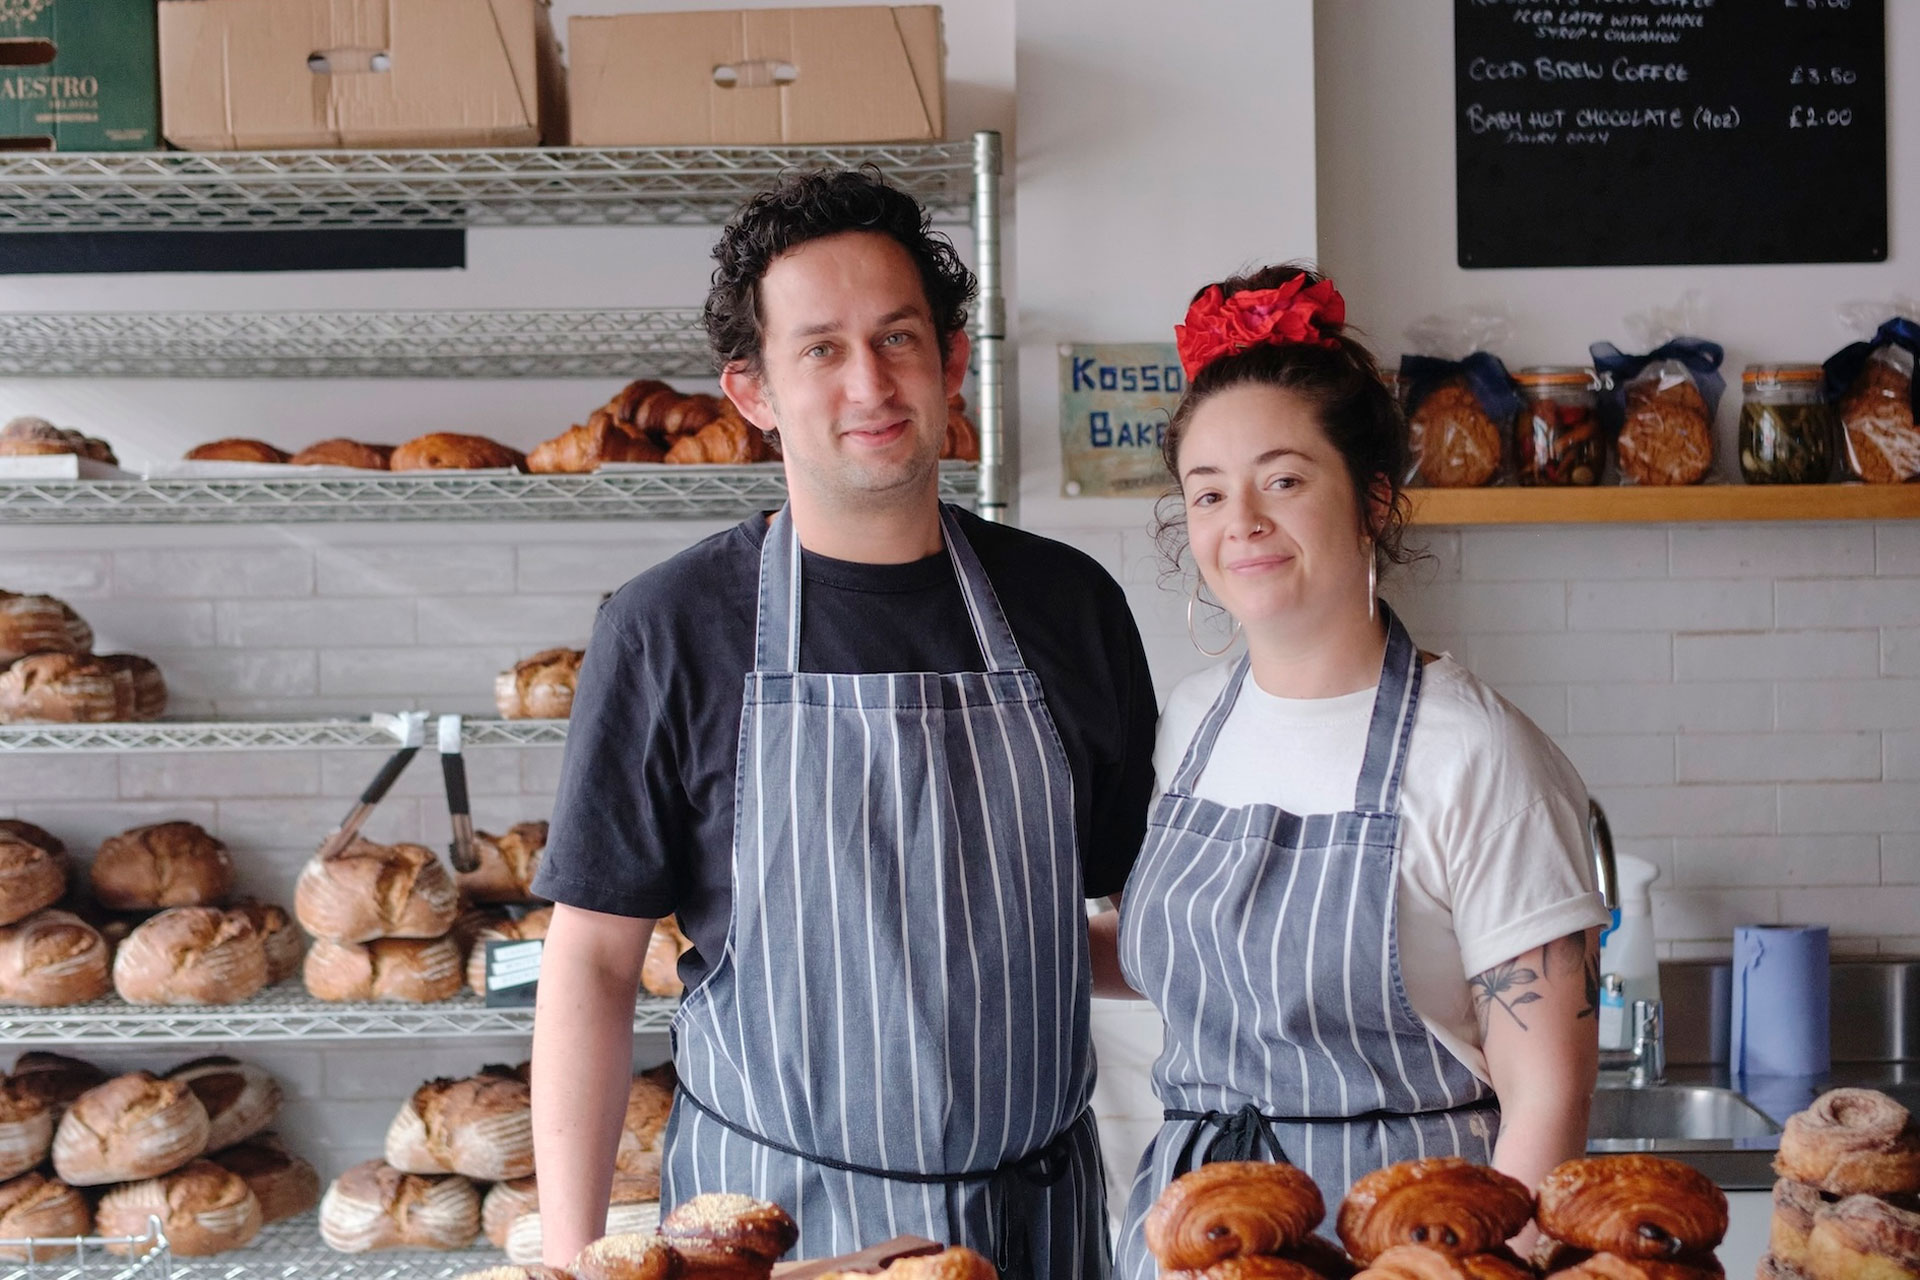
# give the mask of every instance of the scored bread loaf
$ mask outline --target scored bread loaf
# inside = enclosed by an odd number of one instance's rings
[[[339,943],[317,938],[306,954],[302,975],[309,994],[326,1001],[386,1000],[430,1003],[453,998],[462,988],[462,951],[451,936],[431,939],[376,939],[367,943]]]
[[[33,1240],[31,1260],[25,1244],[0,1245],[0,1259],[39,1262],[71,1254],[74,1247],[55,1244],[58,1239],[85,1236],[92,1232],[92,1215],[84,1195],[66,1184],[34,1170],[0,1184],[0,1240],[22,1241]]]
[[[0,723],[101,723],[121,719],[121,698],[114,664],[96,656],[65,653],[41,653],[20,658],[0,673]]]
[[[491,923],[477,932],[469,954],[466,969],[467,985],[478,995],[484,997],[487,992],[487,970],[486,945],[490,942],[522,941],[545,938],[553,913],[551,906],[533,910],[517,920],[507,919]]]
[[[184,1082],[192,1089],[207,1111],[210,1123],[206,1150],[213,1153],[245,1140],[271,1126],[283,1103],[283,1092],[277,1080],[262,1068],[220,1054],[189,1061],[166,1073],[165,1079]]]
[[[350,1168],[331,1184],[322,1199],[319,1214],[319,1229],[324,1242],[336,1251],[354,1253],[397,1247],[421,1247],[447,1250],[463,1248],[471,1244],[479,1229],[480,1198],[471,1181],[458,1175],[426,1176],[403,1173],[377,1159]]]
[[[56,1129],[52,1146],[53,1165],[62,1180],[77,1186],[92,1186],[154,1177],[181,1167],[204,1151],[211,1124],[203,1104],[184,1082],[162,1080],[144,1071],[119,1076],[84,1093],[69,1107]]]
[[[308,1212],[318,1204],[321,1192],[318,1173],[312,1164],[288,1150],[275,1134],[264,1133],[213,1154],[210,1158],[244,1179],[260,1203],[264,1222],[273,1223]]]
[[[0,1179],[11,1179],[33,1168],[46,1158],[52,1144],[55,1125],[52,1108],[46,1100],[19,1082],[0,1077]]]
[[[0,834],[10,835],[58,855],[66,856],[67,850],[63,842],[45,829],[24,820],[8,818],[0,820]]]
[[[147,658],[132,654],[96,655],[97,659],[110,667],[114,678],[116,697],[116,720],[147,721],[160,717],[166,709],[168,694],[164,679],[157,665]]]
[[[539,718],[563,719],[569,716],[584,651],[562,648],[540,652],[516,663],[513,668],[496,676],[495,693],[496,705],[504,719]]]
[[[538,1209],[536,1177],[528,1176],[497,1183],[486,1192],[482,1204],[482,1232],[495,1247],[505,1249],[509,1232],[517,1218]]]
[[[642,1173],[651,1167],[657,1168],[657,1160],[672,1107],[677,1083],[673,1065],[670,1060],[633,1077],[616,1155],[616,1169],[621,1172]]]
[[[107,1073],[89,1063],[57,1053],[36,1050],[24,1053],[16,1060],[11,1078],[14,1085],[46,1101],[51,1109],[56,1128],[67,1108],[85,1092],[104,1083],[110,1078]]]
[[[603,1235],[617,1235],[654,1232],[660,1221],[658,1170],[651,1178],[616,1174],[611,1188]],[[543,1258],[541,1218],[536,1205],[513,1217],[508,1224],[502,1247],[510,1262],[523,1265],[539,1264]]]
[[[488,1068],[466,1079],[435,1079],[421,1086],[398,1112],[385,1137],[386,1162],[402,1172],[423,1174],[454,1173],[485,1181],[504,1181],[527,1176],[534,1172],[530,1086],[508,1068]]]
[[[448,933],[460,912],[455,882],[435,854],[424,846],[407,843],[383,845],[357,839],[341,850],[308,860],[297,881],[294,912],[304,928],[316,937],[339,942],[366,942],[378,938],[438,938]]]
[[[106,1235],[137,1236],[145,1232],[149,1217],[160,1218],[170,1252],[189,1257],[210,1256],[245,1246],[257,1236],[264,1222],[261,1205],[244,1178],[210,1160],[197,1159],[175,1172],[112,1188],[101,1199],[96,1216],[96,1228]],[[130,1245],[108,1245],[113,1252],[130,1252]]]
[[[129,829],[101,843],[89,871],[94,896],[102,906],[115,911],[149,911],[174,907],[219,905],[233,892],[234,868],[228,846],[191,821],[171,821]]]
[[[268,970],[264,943],[245,914],[208,907],[180,907],[164,911],[136,927],[120,945],[114,958],[113,978],[116,991],[131,1004],[227,1004],[248,998],[267,984]]]
[[[0,832],[0,924],[12,924],[58,902],[65,894],[67,886],[67,859],[65,855],[11,833]]]
[[[45,1007],[82,1003],[99,998],[112,989],[110,974],[111,950],[99,931],[69,912],[49,908],[13,925],[0,926],[0,1003]]]
[[[94,638],[91,628],[68,604],[52,596],[22,594],[0,589],[0,667],[31,654],[46,652],[85,654],[91,650]]]
[[[300,973],[307,944],[305,935],[297,928],[287,911],[280,906],[251,899],[244,899],[234,904],[230,911],[246,917],[261,938],[267,961],[269,985],[283,981]]]
[[[482,831],[475,832],[475,847],[480,863],[475,870],[457,875],[457,886],[470,902],[485,904],[515,904],[528,901],[532,897],[530,887],[537,871],[548,835],[548,822],[536,821],[516,824],[504,834],[496,836]]]

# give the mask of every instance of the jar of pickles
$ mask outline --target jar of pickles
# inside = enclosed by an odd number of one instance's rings
[[[1514,377],[1523,402],[1515,432],[1515,474],[1519,484],[1537,486],[1597,485],[1606,464],[1606,442],[1597,416],[1593,372],[1584,366],[1540,366],[1521,369]]]
[[[1739,452],[1741,475],[1750,484],[1817,484],[1829,480],[1839,428],[1838,416],[1823,391],[1823,370],[1818,364],[1759,364],[1747,366],[1743,373],[1743,402],[1739,425]]]

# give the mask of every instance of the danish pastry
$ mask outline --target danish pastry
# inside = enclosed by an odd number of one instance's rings
[[[1400,1244],[1383,1250],[1355,1280],[1525,1280],[1533,1274],[1529,1269],[1506,1257],[1490,1253],[1455,1254],[1415,1245]]]
[[[1453,1156],[1394,1164],[1363,1176],[1352,1185],[1337,1216],[1337,1233],[1352,1257],[1367,1264],[1391,1247],[1408,1244],[1462,1256],[1486,1253],[1499,1247],[1525,1227],[1533,1213],[1533,1197],[1521,1183],[1493,1169]]]
[[[1279,1254],[1299,1245],[1325,1217],[1324,1200],[1312,1178],[1292,1165],[1255,1162],[1219,1162],[1207,1164],[1172,1181],[1149,1210],[1144,1225],[1146,1244],[1165,1271],[1203,1270],[1230,1259],[1259,1254]]]
[[[1773,1168],[1784,1178],[1809,1184],[1837,1197],[1856,1194],[1889,1195],[1920,1191],[1920,1131],[1907,1109],[1884,1094],[1867,1089],[1834,1089],[1815,1100],[1811,1107],[1787,1119]]]
[[[1807,1263],[1808,1238],[1817,1215],[1831,1201],[1816,1186],[1781,1177],[1775,1184],[1772,1195],[1773,1212],[1770,1223],[1769,1244],[1771,1256],[1796,1269],[1804,1269]]]
[[[1577,1248],[1633,1259],[1662,1259],[1699,1265],[1721,1241],[1729,1224],[1726,1195],[1706,1175],[1678,1162],[1647,1155],[1578,1158],[1561,1164],[1549,1173],[1539,1188],[1537,1220],[1543,1234]]]
[[[1819,1211],[1808,1239],[1806,1271],[1816,1280],[1916,1280],[1920,1275],[1920,1213],[1910,1212],[1868,1195],[1853,1195]]]
[[[1711,1257],[1694,1262],[1679,1262],[1648,1258],[1631,1258],[1605,1253],[1596,1253],[1574,1266],[1550,1274],[1570,1280],[1722,1280],[1724,1272]]]

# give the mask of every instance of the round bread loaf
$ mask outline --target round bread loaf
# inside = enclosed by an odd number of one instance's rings
[[[0,673],[0,723],[104,723],[121,718],[115,665],[99,657],[64,653],[42,653],[20,658]]]
[[[622,1172],[645,1172],[651,1161],[655,1167],[672,1107],[677,1084],[673,1064],[671,1060],[633,1076],[616,1155],[616,1169]]]
[[[436,1079],[421,1086],[398,1112],[385,1137],[386,1162],[405,1173],[455,1173],[485,1181],[502,1181],[529,1176],[534,1171],[530,1087],[524,1080],[504,1072],[485,1072],[466,1079]]]
[[[68,604],[52,596],[23,594],[0,590],[0,667],[30,654],[45,652],[84,654],[91,650],[94,638],[91,628]]]
[[[78,1004],[99,998],[111,990],[111,950],[99,931],[69,912],[47,909],[13,925],[0,927],[0,1003],[47,1007]]]
[[[11,1179],[32,1169],[46,1158],[53,1140],[54,1121],[52,1108],[45,1099],[16,1081],[0,1077],[0,1179]]]
[[[92,1232],[92,1215],[85,1197],[73,1188],[39,1172],[29,1172],[0,1184],[0,1240],[34,1240],[32,1261],[41,1262],[73,1254],[73,1247],[56,1244],[58,1239],[86,1236]],[[0,1245],[0,1260],[28,1261],[28,1251],[24,1245]]]
[[[123,999],[136,1004],[228,1004],[248,998],[266,985],[268,971],[264,943],[244,914],[207,907],[181,907],[165,911],[137,927],[118,948],[113,965],[114,986]]]
[[[315,465],[335,466],[387,471],[394,449],[390,446],[364,443],[344,438],[333,438],[318,442],[296,452],[289,460],[290,464],[298,466]]]
[[[181,1167],[204,1151],[211,1125],[203,1104],[184,1082],[161,1080],[146,1072],[136,1072],[114,1078],[82,1095],[71,1105],[57,1127],[52,1144],[53,1164],[61,1179],[75,1186],[92,1186],[155,1177]]]
[[[497,1183],[486,1192],[482,1205],[482,1232],[496,1248],[506,1249],[509,1230],[520,1216],[538,1210],[536,1179],[532,1175]]]
[[[67,883],[67,860],[64,853],[58,853],[9,833],[0,832],[0,924],[12,924],[57,903],[65,895]]]
[[[526,458],[522,453],[484,437],[441,432],[419,436],[394,449],[388,468],[396,472],[420,470],[511,469],[524,470]]]
[[[661,1218],[657,1194],[650,1200],[633,1199],[616,1178],[612,1197],[605,1218],[605,1234],[609,1236],[652,1235],[657,1231]],[[542,1217],[536,1209],[512,1219],[503,1248],[510,1262],[522,1265],[540,1264],[543,1256]]]
[[[36,1050],[23,1053],[15,1062],[11,1079],[14,1085],[46,1101],[53,1113],[53,1122],[56,1126],[68,1107],[84,1093],[106,1082],[110,1078],[107,1073],[89,1063],[57,1053]]]
[[[103,842],[93,860],[90,877],[96,901],[112,911],[150,911],[174,907],[219,905],[233,892],[234,866],[227,846],[197,824],[187,821],[172,821],[130,829]]]
[[[470,1245],[479,1230],[480,1198],[471,1181],[457,1175],[434,1177],[405,1174],[376,1159],[350,1168],[331,1184],[320,1203],[319,1228],[324,1242],[336,1251],[354,1253],[397,1247],[460,1249]]]
[[[263,1069],[221,1054],[189,1061],[167,1072],[165,1079],[185,1082],[200,1100],[209,1114],[210,1127],[206,1150],[213,1153],[253,1137],[271,1125],[283,1104],[283,1092],[277,1080]]]
[[[210,1158],[244,1179],[261,1205],[263,1220],[267,1223],[277,1222],[312,1210],[318,1203],[321,1191],[318,1174],[313,1165],[288,1150],[275,1134],[264,1133],[213,1154]]]
[[[486,945],[490,942],[522,941],[545,938],[553,913],[552,907],[541,907],[516,920],[510,919],[497,921],[479,930],[469,952],[466,969],[466,984],[478,995],[485,997],[487,990]]]
[[[314,998],[330,1001],[386,1000],[425,1003],[447,1000],[458,994],[462,986],[462,951],[451,936],[427,939],[378,939],[365,943],[340,943],[317,938],[306,954],[303,970],[305,987]]]
[[[307,945],[306,937],[295,925],[289,913],[281,906],[252,899],[246,899],[235,903],[230,910],[247,918],[261,938],[267,960],[269,985],[283,981],[300,973]]]
[[[53,853],[63,856],[68,852],[63,842],[45,829],[23,819],[0,819],[0,835],[10,835]]]
[[[132,654],[97,655],[98,660],[110,666],[114,677],[116,694],[117,720],[148,721],[160,717],[166,709],[168,694],[164,679],[156,664],[144,657]]]
[[[504,718],[542,718],[563,719],[569,716],[584,651],[560,648],[543,651],[520,661],[511,669],[496,677],[495,695],[497,708]]]
[[[286,463],[292,455],[262,440],[246,438],[224,438],[199,445],[189,450],[184,456],[188,461],[223,461],[280,464]]]
[[[531,900],[531,887],[548,835],[548,824],[543,821],[518,823],[502,835],[496,836],[486,832],[475,832],[475,848],[480,860],[476,870],[457,875],[458,888],[470,902],[485,904],[516,904]]]
[[[379,938],[438,938],[448,933],[459,914],[458,894],[450,874],[432,851],[418,844],[380,845],[357,839],[342,850],[309,860],[300,874],[295,891],[295,913],[302,926],[315,937],[340,942],[364,942]]]
[[[197,1159],[175,1172],[112,1189],[101,1199],[96,1218],[97,1229],[107,1235],[138,1235],[144,1231],[149,1217],[160,1217],[171,1253],[191,1257],[210,1256],[245,1246],[257,1236],[264,1222],[260,1204],[244,1179],[210,1160]],[[108,1246],[116,1252],[128,1252],[127,1246]]]

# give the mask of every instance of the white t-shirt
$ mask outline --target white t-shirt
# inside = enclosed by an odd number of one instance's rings
[[[1401,972],[1411,1005],[1437,1038],[1482,1080],[1488,1077],[1468,979],[1533,948],[1609,920],[1597,891],[1587,844],[1587,794],[1578,773],[1542,730],[1448,655],[1426,664],[1402,783],[1397,918]],[[1262,690],[1249,674],[1194,791],[1200,797],[1234,808],[1262,802],[1302,815],[1352,810],[1376,690],[1311,701],[1276,697]],[[1233,659],[1183,680],[1172,692],[1160,717],[1155,762],[1160,787],[1170,784],[1197,729],[1237,663]]]

